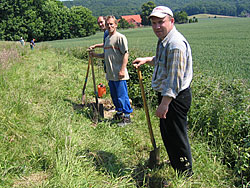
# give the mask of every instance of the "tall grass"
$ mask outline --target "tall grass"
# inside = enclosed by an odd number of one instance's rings
[[[194,74],[193,88],[194,99],[189,121],[193,123],[190,132],[195,174],[190,181],[185,181],[182,177],[178,177],[170,166],[163,162],[168,159],[164,146],[161,140],[157,119],[154,115],[154,109],[150,111],[152,123],[157,145],[161,147],[161,166],[153,170],[149,170],[146,166],[149,153],[152,149],[143,110],[136,108],[132,116],[133,123],[125,127],[118,127],[105,120],[93,125],[90,108],[79,108],[82,87],[87,65],[87,56],[85,49],[90,45],[101,41],[102,33],[82,39],[48,42],[55,47],[63,47],[55,51],[49,47],[39,43],[33,52],[27,47],[23,49],[20,45],[16,46],[11,43],[8,52],[13,51],[18,58],[13,61],[9,58],[4,61],[5,66],[0,68],[0,149],[0,187],[144,187],[160,187],[163,180],[171,181],[171,187],[241,187],[241,184],[234,184],[240,179],[223,162],[221,157],[225,152],[216,144],[231,140],[228,151],[235,146],[234,139],[229,137],[244,129],[249,130],[249,111],[246,87],[242,83],[248,84],[249,78],[245,69],[249,59],[248,46],[240,43],[244,40],[249,41],[248,24],[249,19],[214,19],[201,21],[197,24],[177,25],[178,29],[187,37],[192,46],[194,59]],[[128,38],[132,55],[154,55],[156,39],[152,32],[151,28],[142,28],[137,30],[126,30],[122,31]],[[248,164],[249,160],[247,156],[249,147],[240,147],[239,154],[245,149],[246,155],[236,159],[234,165],[241,167],[238,172],[243,172],[246,167],[239,164]],[[90,78],[86,90],[87,101],[94,101],[93,85]],[[244,47],[239,56],[237,63],[241,69],[234,70],[235,64],[230,60],[237,55],[240,44]],[[101,66],[96,66],[97,83],[105,81]],[[235,32],[231,27],[235,25],[243,32],[242,36],[234,36]],[[233,49],[233,56],[224,58],[219,54],[228,54],[228,46]],[[231,41],[232,36],[235,40],[229,46],[219,45],[221,41]],[[239,140],[239,143],[248,142],[248,136],[243,140]],[[5,48],[5,44],[0,43],[0,51]],[[230,132],[230,125],[234,126],[235,132]],[[217,48],[212,48],[213,44],[217,44]],[[217,26],[219,33],[215,34]],[[240,156],[236,153],[231,153],[235,156]],[[219,129],[223,130],[223,136]]]
[[[1,150],[0,157],[0,187],[108,187],[161,187],[161,182],[165,179],[171,181],[172,187],[231,187],[232,181],[230,171],[214,158],[216,152],[205,143],[201,144],[197,141],[191,141],[195,166],[194,168],[195,174],[192,181],[184,181],[182,177],[178,177],[169,165],[163,164],[154,170],[150,170],[146,166],[149,153],[152,149],[143,110],[137,108],[132,115],[133,123],[125,127],[118,127],[107,121],[100,122],[97,126],[93,124],[89,115],[89,108],[75,108],[80,103],[82,82],[86,72],[87,61],[77,59],[71,56],[60,55],[49,48],[40,46],[31,52],[27,48],[27,54],[21,62],[13,64],[9,69],[2,69],[0,76],[0,99],[0,146]],[[151,111],[152,122],[157,144],[161,149],[161,163],[168,158],[160,137],[158,122]],[[92,84],[89,81],[87,91],[88,100],[93,99]]]

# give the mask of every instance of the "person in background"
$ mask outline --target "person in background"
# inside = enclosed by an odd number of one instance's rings
[[[20,42],[23,47],[25,44],[25,42],[23,38],[21,36]]]
[[[103,39],[103,43],[95,44],[89,47],[90,51],[92,49],[99,48],[103,48],[104,46],[105,40],[106,38],[109,34],[107,29],[106,28],[106,24],[105,26],[106,21],[106,17],[103,16],[99,16],[97,20],[97,22],[99,26],[99,27],[104,33]],[[102,60],[104,67],[104,72],[106,72],[106,67],[105,62],[106,61]]]
[[[35,45],[35,39],[32,39],[30,43],[30,47],[32,51],[33,50]]]
[[[156,56],[151,57],[137,58],[133,61],[133,65],[137,68],[146,63],[150,64],[154,66],[154,70],[152,78],[152,88],[158,92],[158,101],[159,105],[156,111],[156,116],[160,118],[160,129],[162,138],[170,160],[171,165],[178,173],[189,177],[193,175],[192,166],[192,156],[187,131],[187,114],[191,105],[191,91],[190,86],[193,74],[191,49],[189,43],[180,32],[178,32],[174,25],[174,19],[172,10],[164,6],[159,6],[154,8],[149,17],[151,21],[153,31],[158,38],[157,50],[156,51]]]
[[[118,22],[114,16],[108,16],[106,20],[106,27],[110,35],[106,39],[104,45],[104,53],[98,54],[94,52],[90,52],[91,56],[99,58],[104,58],[106,66],[106,78],[108,81],[111,96],[113,103],[115,107],[116,113],[114,116],[113,120],[119,120],[118,125],[123,126],[131,122],[130,113],[134,112],[131,107],[128,95],[127,85],[127,81],[129,77],[127,69],[128,57],[129,56],[128,51],[128,45],[127,38],[123,35],[117,31]]]

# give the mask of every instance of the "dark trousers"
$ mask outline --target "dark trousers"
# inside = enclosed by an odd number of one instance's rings
[[[190,146],[187,133],[187,113],[190,108],[192,96],[191,95],[191,89],[187,88],[179,93],[177,97],[170,102],[168,113],[167,111],[166,119],[160,119],[160,127],[161,135],[169,157],[172,167],[179,172],[182,173],[184,172],[192,174],[192,158]],[[161,93],[158,93],[158,101],[160,105],[162,98]]]

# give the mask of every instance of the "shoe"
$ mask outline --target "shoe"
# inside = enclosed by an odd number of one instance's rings
[[[182,175],[184,179],[187,180],[191,179],[194,173],[191,168],[189,169],[187,169],[183,171],[179,171],[178,173],[181,177]]]
[[[131,119],[130,116],[126,117],[124,115],[122,121],[118,123],[118,126],[122,127],[126,126],[126,125],[131,123]]]
[[[123,117],[122,113],[117,113],[113,116],[112,121],[120,121],[124,118]]]
[[[172,186],[171,185],[171,181],[170,180],[166,180],[166,179],[162,181],[162,186],[163,188],[168,187]]]

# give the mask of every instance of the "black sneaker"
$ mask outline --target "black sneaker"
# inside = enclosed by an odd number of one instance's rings
[[[117,113],[113,116],[112,121],[120,121],[124,118],[123,117],[122,113]]]
[[[126,117],[124,115],[122,121],[118,123],[118,126],[122,127],[127,125],[128,124],[132,123],[131,122],[131,120],[130,116]]]
[[[162,186],[163,188],[168,187],[172,186],[171,185],[171,181],[169,180],[163,180],[162,182]]]

